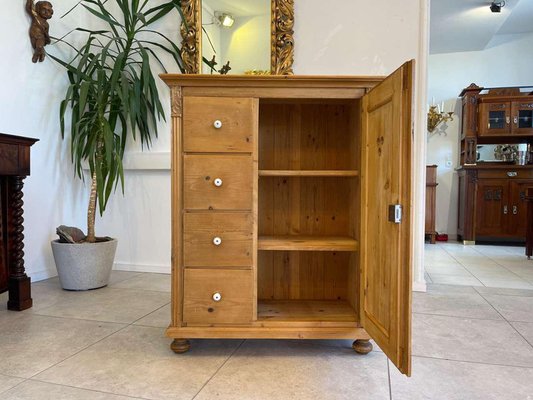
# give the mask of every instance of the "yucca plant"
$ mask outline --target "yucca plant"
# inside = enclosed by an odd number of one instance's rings
[[[75,49],[75,55],[69,62],[51,54],[49,56],[66,68],[70,84],[60,105],[60,116],[61,134],[65,138],[65,119],[70,117],[70,150],[76,175],[83,180],[83,165],[88,164],[92,181],[87,216],[87,242],[95,243],[95,218],[97,205],[102,216],[110,196],[119,184],[124,192],[123,156],[128,138],[140,139],[143,148],[150,148],[153,137],[157,137],[156,123],[158,119],[165,118],[151,64],[157,64],[166,72],[165,67],[158,53],[169,53],[180,70],[184,72],[179,48],[165,35],[150,28],[152,24],[174,11],[181,13],[180,0],[170,0],[156,6],[149,0],[80,0],[66,15],[78,7],[82,7],[107,25],[107,29],[95,30],[81,28],[73,29],[88,36],[81,49],[68,44],[67,35],[57,40],[58,44],[65,43]],[[118,11],[110,12],[110,6]]]

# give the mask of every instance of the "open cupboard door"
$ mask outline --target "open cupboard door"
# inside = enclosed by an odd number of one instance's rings
[[[362,104],[361,212],[360,258],[361,276],[361,322],[364,328],[402,373],[410,375],[411,360],[411,182],[412,113],[413,75],[414,62],[410,61],[397,70],[363,97]]]

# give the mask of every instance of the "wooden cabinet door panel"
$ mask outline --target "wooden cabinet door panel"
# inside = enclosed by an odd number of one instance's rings
[[[511,105],[507,102],[502,102],[494,103],[488,102],[490,103],[481,103],[479,106],[479,136],[499,136],[511,134]]]
[[[508,231],[508,235],[525,240],[527,227],[527,202],[525,198],[528,188],[533,188],[533,181],[511,181],[509,184],[509,198],[510,196],[508,214],[509,218]]]
[[[410,375],[411,361],[411,189],[412,105],[413,62],[408,62],[363,97],[362,111],[361,206],[360,264],[361,268],[361,322],[364,328],[396,366],[405,374]],[[389,211],[391,205],[401,205],[403,215],[400,223],[390,222]]]
[[[512,102],[512,133],[516,135],[526,135],[528,136],[533,135],[533,101],[516,101]]]
[[[507,231],[507,216],[511,211],[509,207],[509,182],[505,179],[479,179],[477,187],[476,212],[476,236],[482,236],[499,237]]]

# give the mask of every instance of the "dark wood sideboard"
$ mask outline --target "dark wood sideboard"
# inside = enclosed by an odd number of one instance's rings
[[[458,239],[467,244],[473,244],[477,242],[524,242],[526,238],[527,222],[527,209],[526,196],[528,188],[533,187],[533,151],[529,155],[528,165],[518,165],[500,160],[481,160],[478,145],[492,145],[527,144],[529,149],[533,149],[533,93],[530,87],[485,88],[472,84],[460,93],[462,102],[460,142],[460,165],[458,169]]]
[[[26,275],[24,266],[23,221],[23,181],[30,173],[30,148],[38,139],[15,136],[0,133],[0,263],[0,293],[9,290],[8,309],[20,311],[31,307],[32,303],[30,283],[30,278]]]
[[[438,184],[437,181],[437,165],[427,165],[426,168],[426,193],[425,226],[425,235],[430,237],[430,244],[435,244],[436,238],[437,233],[435,228],[436,222],[436,189]]]

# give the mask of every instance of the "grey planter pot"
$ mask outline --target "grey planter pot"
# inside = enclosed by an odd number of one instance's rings
[[[66,243],[61,243],[56,240],[51,242],[52,249],[60,282],[63,289],[70,290],[86,290],[99,288],[107,285],[113,265],[118,241],[114,239],[106,242],[76,244]]]

